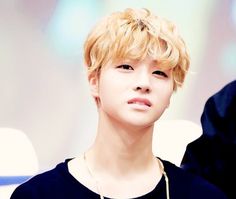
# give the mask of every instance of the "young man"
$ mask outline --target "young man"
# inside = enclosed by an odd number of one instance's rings
[[[50,171],[40,174],[18,187],[10,199],[29,199],[34,198],[47,199],[55,198],[59,199],[66,198],[74,199],[113,198],[135,198],[144,199],[148,198],[169,199],[207,199],[211,198],[218,199],[225,199],[224,195],[217,189],[202,179],[187,173],[170,163],[154,156],[152,152],[152,137],[154,122],[158,120],[169,104],[172,93],[182,84],[189,67],[189,57],[185,45],[176,28],[171,22],[156,16],[146,9],[137,10],[127,9],[122,12],[115,12],[101,21],[88,36],[84,48],[85,63],[88,69],[88,78],[92,95],[96,102],[99,116],[96,139],[92,146],[82,155],[66,161]]]

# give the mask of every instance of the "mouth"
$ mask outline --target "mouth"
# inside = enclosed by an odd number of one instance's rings
[[[151,107],[152,106],[151,102],[147,99],[143,98],[134,98],[130,100],[129,99],[128,104],[138,104],[138,105]]]

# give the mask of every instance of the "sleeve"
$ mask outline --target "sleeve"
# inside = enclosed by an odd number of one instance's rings
[[[205,180],[199,180],[195,186],[198,186],[199,188],[197,192],[195,192],[193,198],[199,199],[200,198],[204,198],[209,199],[207,198],[222,199],[228,199],[225,193],[219,188]],[[192,198],[191,196],[190,198]]]
[[[36,189],[32,189],[28,186],[24,185],[21,185],[17,187],[12,194],[10,198],[11,199],[38,199],[40,198],[39,194],[37,194],[34,190]]]
[[[206,175],[210,175],[207,173],[210,172],[210,168],[213,160],[211,160],[214,156],[214,151],[212,154],[211,149],[211,141],[206,138],[202,136],[201,137],[194,141],[188,144],[180,166],[183,169],[204,177],[206,177]]]

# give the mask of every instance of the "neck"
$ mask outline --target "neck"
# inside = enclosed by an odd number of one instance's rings
[[[131,176],[132,174],[144,172],[153,165],[154,159],[152,151],[152,140],[153,126],[141,127],[128,127],[121,125],[117,122],[112,121],[106,122],[99,121],[97,136],[93,145],[86,154],[88,160],[93,169],[100,173],[108,173],[112,176],[116,177],[121,175],[124,176]]]

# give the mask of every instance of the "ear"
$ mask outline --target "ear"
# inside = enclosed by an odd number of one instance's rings
[[[88,78],[90,89],[91,93],[95,100],[96,99],[99,97],[98,92],[98,76],[94,73],[95,74],[90,74]]]

